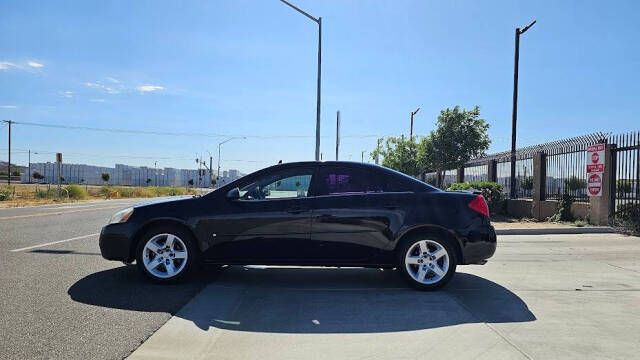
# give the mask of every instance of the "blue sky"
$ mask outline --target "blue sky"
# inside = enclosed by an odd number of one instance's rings
[[[276,162],[314,159],[317,25],[276,0],[249,1],[42,1],[2,1],[0,14],[0,119],[61,125],[212,134],[236,134],[250,136],[223,145],[222,167],[251,171]],[[523,146],[598,131],[620,132],[640,129],[636,112],[640,97],[639,2],[563,1],[328,1],[294,0],[302,9],[323,18],[322,147],[325,160],[335,158],[335,112],[341,109],[342,121],[341,159],[360,160],[360,152],[375,147],[375,135],[408,134],[410,110],[422,106],[415,120],[415,134],[425,134],[433,129],[438,112],[445,107],[480,105],[482,116],[488,121],[493,142],[490,151],[503,151],[510,147],[514,28],[537,18],[538,23],[521,38],[518,146]],[[159,136],[43,128],[15,124],[13,131],[13,148],[41,150],[31,161],[54,161],[54,155],[46,152],[64,152],[65,161],[110,166],[117,163],[152,166],[156,158],[159,166],[193,168],[195,153],[217,157],[217,145],[223,138],[200,136]],[[0,159],[6,160],[6,125],[0,128]],[[26,165],[26,153],[16,152],[14,160]]]

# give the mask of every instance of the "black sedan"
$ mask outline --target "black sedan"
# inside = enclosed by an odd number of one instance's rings
[[[299,162],[272,166],[241,178],[203,196],[135,206],[116,213],[102,230],[99,241],[102,257],[131,264],[135,260],[141,271],[152,279],[163,282],[176,280],[197,269],[201,263],[224,265],[242,264],[324,266],[349,266],[399,269],[412,286],[422,289],[434,289],[447,283],[455,272],[457,264],[484,264],[496,251],[496,234],[489,220],[489,209],[482,195],[465,192],[445,192],[398,172],[375,165],[345,162]]]

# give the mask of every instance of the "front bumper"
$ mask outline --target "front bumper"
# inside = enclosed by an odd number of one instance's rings
[[[495,253],[497,245],[497,239],[494,227],[488,223],[488,221],[481,225],[475,226],[464,234],[465,235],[462,240],[463,244],[462,248],[462,252],[464,264],[482,264]]]
[[[133,237],[129,224],[125,223],[120,223],[116,224],[110,224],[103,227],[99,239],[99,245],[102,257],[108,260],[113,260],[129,262],[134,260],[132,245]]]

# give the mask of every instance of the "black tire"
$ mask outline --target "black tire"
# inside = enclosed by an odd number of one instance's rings
[[[398,263],[398,267],[404,277],[412,287],[421,290],[435,290],[447,284],[455,274],[457,263],[456,253],[454,245],[450,240],[436,234],[423,233],[423,234],[417,233],[409,236],[403,240],[401,245],[397,254]],[[421,256],[427,256],[421,259],[421,263],[416,265],[410,264],[411,274],[406,263],[407,252],[412,251],[412,257],[419,251],[419,243],[426,239],[428,251],[433,251],[434,253],[439,250],[435,244],[437,244],[446,251],[447,261],[446,270],[443,275],[439,276],[435,273],[436,267],[438,271],[442,272],[445,261],[444,257],[436,259],[429,254]],[[418,281],[415,277],[419,277],[420,271],[420,267],[427,270],[425,278],[427,282],[434,281],[433,283],[427,283]]]
[[[142,236],[136,247],[136,263],[140,271],[145,275],[154,281],[161,283],[171,283],[191,277],[195,271],[199,268],[200,262],[200,255],[195,240],[189,232],[179,227],[171,226],[159,226],[151,229]],[[166,277],[160,277],[156,275],[148,270],[143,259],[145,246],[151,239],[162,234],[171,234],[178,238],[184,245],[187,255],[185,260],[186,264],[175,275]],[[171,264],[182,264],[179,259],[171,260]],[[183,248],[179,243],[177,248]]]

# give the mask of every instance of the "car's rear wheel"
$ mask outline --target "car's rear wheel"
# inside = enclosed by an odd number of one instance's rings
[[[198,254],[192,237],[186,232],[178,228],[168,227],[164,227],[151,230],[144,235],[138,244],[136,254],[136,261],[139,269],[146,275],[152,279],[159,282],[170,282],[184,277],[194,268],[198,261]]]
[[[453,246],[447,240],[432,234],[426,234],[422,235],[416,235],[406,240],[399,254],[399,266],[403,275],[412,286],[418,289],[425,290],[433,290],[444,286],[453,276],[456,270],[457,262]]]

